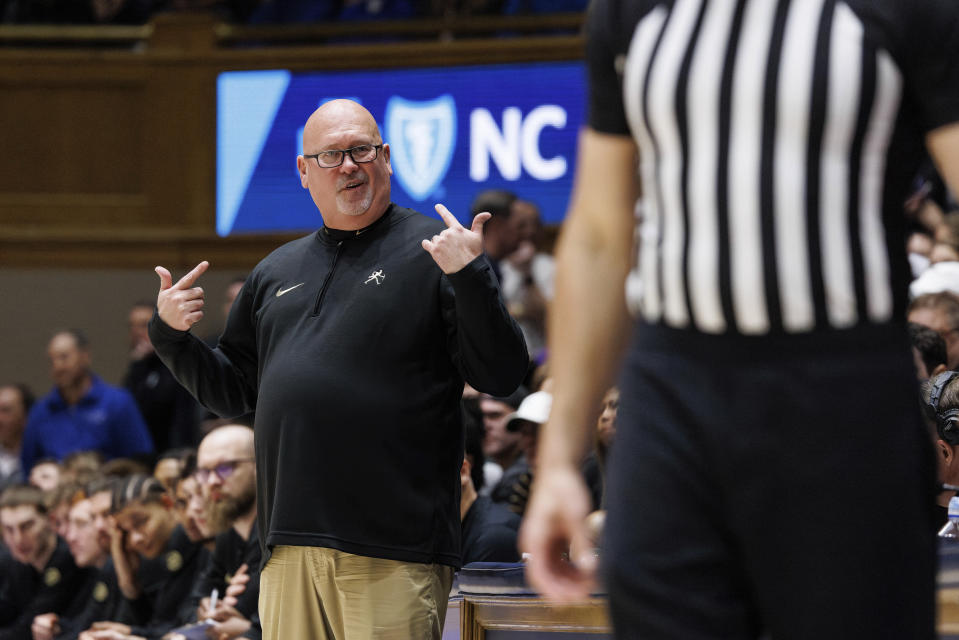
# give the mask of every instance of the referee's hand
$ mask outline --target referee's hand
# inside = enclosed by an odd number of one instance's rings
[[[589,538],[585,521],[591,502],[581,474],[577,468],[569,467],[544,467],[537,469],[532,488],[532,494],[520,532],[519,543],[521,550],[529,555],[526,560],[526,577],[531,586],[547,599],[563,602],[586,601],[596,584],[596,556],[589,552],[578,558],[569,558],[568,554],[571,541],[580,538]]]

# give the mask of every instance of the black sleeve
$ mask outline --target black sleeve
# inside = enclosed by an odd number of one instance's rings
[[[209,597],[213,588],[217,588],[222,596],[225,591],[222,586],[225,573],[221,556],[220,545],[218,544],[200,572],[192,586],[191,592],[181,605],[177,619],[179,624],[183,625],[197,622],[196,615],[200,600],[205,597]]]
[[[174,404],[170,427],[171,441],[171,449],[178,446],[189,447],[195,447],[199,439],[199,425],[200,409],[195,400],[181,385],[175,394],[173,400]]]
[[[907,87],[918,105],[924,131],[929,131],[938,127],[959,121],[959,4],[954,0],[923,0],[919,2],[901,3],[906,30],[902,42]]]
[[[480,255],[458,272],[441,277],[441,296],[444,318],[447,328],[448,348],[455,366],[466,381],[477,390],[498,396],[509,395],[521,384],[528,370],[529,358],[522,332],[505,307],[491,266],[485,256]]]
[[[60,577],[56,585],[42,587],[31,600],[20,603],[17,609],[17,617],[9,624],[0,629],[0,640],[17,640],[32,637],[31,627],[34,617],[46,613],[63,613],[78,594],[83,582],[83,575],[75,567],[71,569],[60,565],[58,569]]]
[[[629,128],[624,109],[621,79],[615,69],[615,57],[610,0],[595,0],[590,5],[587,15],[586,31],[587,37],[588,109],[587,121],[592,128],[605,133],[620,134],[629,134]]]
[[[259,626],[257,614],[259,597],[261,554],[259,544],[249,547],[243,561],[247,566],[247,572],[250,578],[245,589],[238,597],[236,609],[250,620],[255,622],[255,627]]]
[[[255,406],[257,371],[255,330],[252,319],[252,294],[249,280],[239,294],[231,310],[226,328],[217,347],[212,348],[188,331],[179,331],[166,324],[155,311],[149,326],[149,335],[157,353],[176,378],[204,407],[223,417],[235,417],[251,412]]]

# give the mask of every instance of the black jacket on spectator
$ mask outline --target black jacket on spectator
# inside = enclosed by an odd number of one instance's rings
[[[71,607],[74,611],[61,616],[59,622],[62,631],[55,640],[73,640],[83,631],[89,628],[94,622],[103,621],[111,621],[125,623],[129,623],[129,613],[125,614],[123,605],[124,601],[122,593],[119,588],[117,578],[112,559],[108,558],[106,564],[93,575],[93,585],[87,600],[82,602],[82,606]],[[81,604],[78,599],[77,604]]]
[[[31,626],[35,616],[45,613],[66,614],[74,610],[74,602],[84,603],[90,597],[95,571],[88,569],[81,569],[76,566],[65,541],[58,537],[55,550],[43,570],[39,572],[32,566],[13,561],[9,562],[0,599],[0,640],[28,639],[32,637]]]
[[[464,379],[478,390],[504,396],[517,388],[527,371],[528,357],[521,331],[506,309],[487,259],[481,255],[456,273],[445,275],[420,243],[447,228],[442,222],[392,204],[381,218],[360,232],[323,229],[276,249],[253,270],[233,305],[218,347],[213,350],[192,334],[171,328],[154,315],[149,337],[161,358],[202,404],[221,416],[238,415],[255,409],[258,525],[265,546],[290,545],[326,547],[364,556],[457,566],[460,560],[459,471],[463,456],[464,439],[460,404]]]
[[[259,637],[258,603],[261,557],[261,552],[257,528],[254,523],[249,539],[245,540],[232,528],[216,536],[215,548],[205,570],[195,584],[190,604],[194,619],[197,607],[202,598],[209,597],[213,589],[217,589],[220,597],[224,596],[232,578],[242,564],[246,564],[250,579],[244,591],[239,597],[235,609],[252,622]],[[193,622],[188,616],[187,621]]]
[[[182,527],[177,524],[164,550],[157,558],[144,559],[137,573],[137,577],[142,587],[142,595],[135,601],[124,600],[131,614],[131,634],[143,636],[149,639],[159,638],[179,624],[179,616],[183,604],[190,598],[196,581],[209,560],[210,554],[201,544],[190,541]]]
[[[475,562],[519,562],[520,556],[517,546],[517,539],[521,518],[503,505],[493,502],[488,496],[478,496],[469,509],[462,523],[463,539],[463,565]]]
[[[177,381],[154,352],[141,359],[130,363],[122,385],[131,392],[152,437],[155,449],[159,453],[170,449],[184,447],[195,447],[199,440],[199,423],[200,408],[192,397]]]

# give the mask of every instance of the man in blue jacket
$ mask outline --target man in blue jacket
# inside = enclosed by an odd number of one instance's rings
[[[24,436],[21,455],[23,472],[26,476],[36,461],[47,457],[61,460],[71,452],[92,450],[101,452],[106,459],[147,454],[153,452],[153,444],[146,426],[129,391],[109,385],[92,372],[90,348],[86,336],[77,329],[57,332],[50,340],[47,350],[54,387],[50,392],[35,403],[30,412]]]

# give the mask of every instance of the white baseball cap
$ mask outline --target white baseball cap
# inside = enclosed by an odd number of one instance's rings
[[[506,424],[507,431],[515,431],[519,430],[519,421],[528,421],[540,425],[546,422],[550,413],[552,401],[552,396],[549,392],[543,391],[537,391],[527,396],[521,403],[517,410],[508,416]]]

